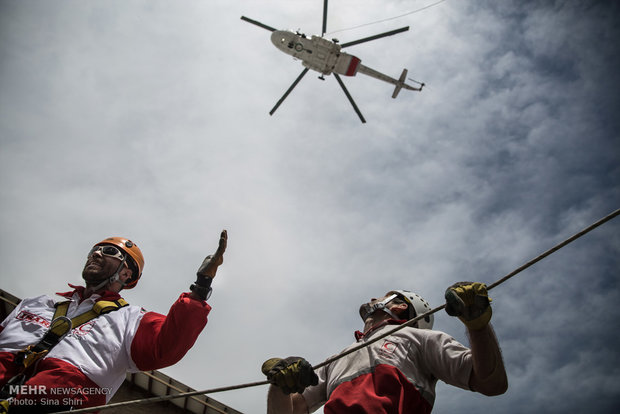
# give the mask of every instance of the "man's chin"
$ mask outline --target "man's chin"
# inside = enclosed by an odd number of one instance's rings
[[[82,277],[85,282],[87,287],[91,287],[96,286],[102,282],[108,279],[108,277],[98,274],[93,274],[85,272],[82,275]]]

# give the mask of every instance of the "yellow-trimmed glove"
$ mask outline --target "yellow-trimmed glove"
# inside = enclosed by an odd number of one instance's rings
[[[307,386],[318,384],[318,377],[314,371],[311,364],[303,358],[299,357],[289,357],[287,358],[271,358],[263,363],[261,370],[267,377],[268,381],[272,384],[277,386],[286,394],[303,392]]]
[[[469,330],[479,330],[484,328],[490,321],[492,314],[492,309],[490,305],[491,300],[488,296],[487,288],[484,283],[474,282],[458,282],[448,288],[445,293],[446,305],[445,311],[451,316],[457,316],[466,326]]]

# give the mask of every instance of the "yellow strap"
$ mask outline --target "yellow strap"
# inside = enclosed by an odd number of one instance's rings
[[[53,319],[49,329],[55,334],[59,337],[64,337],[72,328],[72,322],[68,318],[64,317],[58,317]]]
[[[65,301],[57,304],[49,329],[53,333],[61,340],[72,328],[76,328],[86,323],[102,314],[108,313],[129,305],[123,298],[116,301],[100,301],[95,303],[91,309],[69,320],[66,316],[71,301]],[[31,345],[24,349],[18,352],[19,357],[23,359],[21,363],[25,369],[27,368],[46,355],[49,351],[56,343],[47,349],[36,351],[36,345]],[[0,401],[0,414],[6,412],[3,401]]]
[[[99,301],[94,304],[93,309],[98,315],[108,313],[112,311],[116,310],[122,307],[128,306],[128,303],[123,299],[121,298],[117,301]]]
[[[94,304],[92,309],[77,316],[71,319],[72,327],[75,328],[86,323],[100,315],[108,313],[129,305],[124,299],[121,298],[117,301],[99,301]],[[53,320],[60,316],[66,316],[69,305],[72,301],[64,301],[57,304],[55,314],[54,312]]]
[[[59,316],[66,316],[69,304],[72,302],[70,301],[65,301],[57,304],[56,305],[56,309],[54,314],[52,320],[56,319]]]
[[[72,328],[76,328],[82,325],[99,316],[96,312],[91,309],[92,310],[90,310],[75,317],[71,319],[72,324]]]

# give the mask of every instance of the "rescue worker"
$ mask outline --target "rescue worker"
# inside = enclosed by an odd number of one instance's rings
[[[145,311],[141,307],[127,304],[120,295],[120,290],[134,288],[142,275],[144,260],[141,250],[131,240],[120,237],[110,237],[94,245],[88,254],[82,274],[86,286],[68,285],[74,290],[60,294],[63,300],[57,301],[46,295],[22,300],[9,316],[0,324],[0,385],[2,393],[2,406],[11,413],[26,412],[51,412],[95,406],[107,403],[122,384],[128,372],[146,371],[164,368],[178,362],[193,345],[206,324],[211,307],[205,302],[211,292],[211,283],[223,258],[227,243],[227,231],[221,231],[217,252],[206,257],[197,272],[196,282],[174,302],[167,315]]]
[[[353,352],[314,371],[309,362],[300,357],[274,358],[265,361],[261,369],[271,383],[268,393],[268,413],[311,413],[324,405],[324,414],[345,414],[368,413],[377,414],[430,413],[435,399],[435,386],[438,379],[454,386],[478,392],[489,396],[503,394],[507,389],[507,379],[499,346],[489,321],[492,314],[486,287],[483,283],[459,282],[446,290],[446,311],[453,316],[458,316],[467,328],[471,349],[464,346],[445,333],[433,330],[433,314],[416,321],[413,327],[405,327],[359,350]],[[357,342],[343,351],[350,349],[392,330],[397,326],[432,309],[418,294],[398,289],[362,305],[359,312],[364,324],[364,331],[355,333]]]

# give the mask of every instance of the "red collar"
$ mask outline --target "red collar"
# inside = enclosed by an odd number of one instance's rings
[[[78,294],[80,298],[80,302],[86,299],[84,296],[85,287],[76,285],[68,284],[74,290],[66,292],[57,292],[56,294],[64,297],[69,299],[72,298],[75,293],[79,293]],[[118,293],[106,290],[99,294],[101,296],[94,301],[97,302],[102,300],[111,301],[115,301],[121,298],[121,297]]]
[[[391,319],[384,320],[377,324],[371,327],[368,331],[364,332],[359,331],[359,330],[354,333],[356,340],[359,341],[363,338],[370,336],[373,332],[382,327],[388,325],[400,325],[408,321],[404,319],[402,320],[394,320],[396,319]]]

